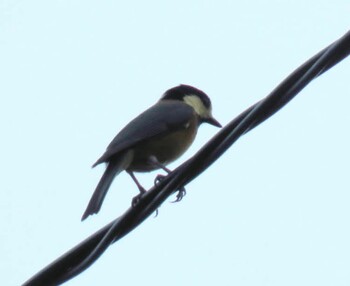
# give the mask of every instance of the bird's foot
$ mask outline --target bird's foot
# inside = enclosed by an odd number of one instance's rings
[[[158,174],[154,180],[154,184],[155,186],[162,182],[166,176],[159,174]]]
[[[134,197],[133,196],[132,203],[132,207],[134,207],[139,203],[142,198],[142,197],[146,192],[146,190],[142,187],[139,188],[140,193]]]
[[[146,192],[147,191],[143,188],[141,189],[140,187],[140,193],[133,198],[132,201],[132,207],[134,207],[139,203],[143,196]],[[155,212],[155,217],[157,217],[159,212],[158,213],[158,209],[156,209]]]
[[[172,203],[180,202],[186,194],[186,189],[183,187],[182,187],[178,189],[178,193],[177,193],[175,201],[172,201]]]
[[[178,193],[177,193],[175,201],[173,201],[173,203],[178,202],[180,202],[186,194],[186,189],[184,187],[180,187],[182,188],[178,189]],[[160,174],[158,175],[157,175],[154,181],[154,184],[157,185],[163,181],[166,176]]]

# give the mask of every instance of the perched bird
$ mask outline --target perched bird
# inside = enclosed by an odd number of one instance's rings
[[[133,172],[148,172],[160,168],[168,172],[171,172],[165,166],[179,157],[187,150],[194,140],[199,126],[204,122],[221,128],[220,124],[212,115],[212,108],[210,99],[203,91],[188,85],[180,85],[166,91],[157,103],[142,113],[124,127],[116,136],[109,145],[104,153],[96,162],[93,167],[103,162],[107,163],[106,169],[95,190],[83,215],[82,220],[86,219],[91,214],[98,213],[107,192],[114,178],[121,172],[125,170],[132,178],[138,187],[141,193],[146,192],[137,180]]]

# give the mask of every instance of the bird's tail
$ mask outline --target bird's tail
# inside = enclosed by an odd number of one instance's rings
[[[128,152],[122,154],[116,159],[108,163],[107,167],[96,188],[81,219],[83,221],[90,215],[98,213],[109,188],[111,185],[113,180],[121,171],[125,170],[130,161]]]

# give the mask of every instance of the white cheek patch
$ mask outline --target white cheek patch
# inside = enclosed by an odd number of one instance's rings
[[[198,96],[194,95],[185,95],[183,99],[185,103],[191,106],[199,116],[203,118],[207,118],[211,116],[211,112],[210,109],[206,108],[203,103]]]

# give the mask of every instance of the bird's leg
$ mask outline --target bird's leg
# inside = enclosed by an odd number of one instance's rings
[[[139,182],[132,171],[128,171],[127,169],[127,172],[133,180],[137,186],[139,190],[140,193],[132,199],[132,206],[135,206],[140,200],[142,196],[146,191]]]
[[[132,205],[134,208],[135,204],[136,206],[145,192],[146,194],[146,191],[139,182],[136,178],[136,177],[132,171],[127,171],[127,172],[131,177],[139,189],[140,193],[133,198],[132,201]],[[155,217],[159,216],[158,215],[158,209],[156,209],[156,212]]]
[[[137,186],[141,194],[145,193],[146,191],[139,182],[132,171],[127,171],[127,172],[131,177]]]
[[[159,162],[155,156],[150,156],[149,159],[149,163],[153,165],[158,167],[158,168],[162,169],[169,174],[170,172],[171,174],[171,170]],[[178,188],[178,192],[176,196],[176,200],[172,202],[178,202],[182,200],[182,199],[186,194],[186,189],[183,187],[182,186],[179,190]],[[165,177],[164,175],[158,174],[155,179],[154,182],[155,185],[159,184]]]
[[[153,166],[155,166],[161,169],[162,169],[169,174],[172,171],[166,167],[161,163],[158,160],[155,156],[150,156],[148,159],[148,163]]]

